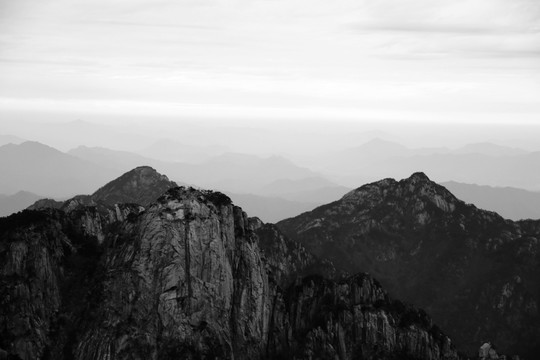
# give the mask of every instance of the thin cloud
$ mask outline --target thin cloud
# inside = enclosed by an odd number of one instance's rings
[[[98,66],[100,64],[97,62],[88,61],[80,60],[61,60],[39,59],[17,58],[6,58],[0,57],[0,63],[13,64],[23,64],[40,65],[63,66],[88,67]]]
[[[491,105],[507,99],[512,103],[528,95],[540,97],[539,65],[534,65],[540,51],[540,2],[525,0],[344,0],[335,3],[324,0],[263,0],[131,1],[82,1],[52,0],[46,4],[22,0],[20,5],[7,6],[9,23],[1,24],[0,95],[27,99],[23,106],[31,107],[31,98],[55,97],[60,103],[52,103],[49,109],[66,105],[72,98],[104,100],[121,98],[126,101],[101,107],[104,111],[131,112],[129,106],[140,101],[168,103],[166,107],[175,113],[187,111],[182,102],[201,104],[190,109],[190,113],[203,112],[208,102],[244,108],[247,115],[257,105],[282,109],[295,105],[305,107],[323,105],[339,114],[357,114],[356,110],[339,111],[340,107],[373,106],[375,112],[385,108],[402,109],[414,102],[414,112],[424,108],[443,113],[454,108],[461,109],[467,101]],[[93,101],[74,103],[69,108],[88,108]],[[523,107],[519,104],[507,107],[517,112]],[[11,109],[24,104],[13,102]],[[221,107],[214,112],[218,117]]]
[[[514,28],[499,28],[475,26],[463,26],[444,24],[375,24],[349,24],[347,27],[355,31],[362,33],[385,32],[408,33],[422,33],[445,34],[472,35],[485,35],[508,34],[540,34],[540,31],[532,29]]]
[[[218,31],[222,29],[222,27],[205,25],[189,24],[162,24],[154,23],[134,22],[126,21],[104,20],[94,20],[92,21],[87,21],[83,22],[84,24],[97,25],[107,25],[131,27],[139,27],[160,28],[180,30],[188,29],[195,30],[199,30]]]

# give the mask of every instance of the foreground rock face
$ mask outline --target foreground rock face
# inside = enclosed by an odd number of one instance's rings
[[[291,239],[299,242],[315,255],[326,256],[340,269],[351,272],[365,271],[377,278],[392,295],[425,308],[442,328],[448,331],[458,345],[473,355],[485,339],[493,340],[501,353],[519,354],[527,358],[536,358],[540,350],[540,289],[537,282],[540,277],[540,221],[511,222],[491,212],[480,210],[459,200],[444,188],[432,182],[421,172],[401,181],[387,179],[361,187],[347,194],[340,200],[294,218],[282,221],[276,225]]]
[[[231,358],[234,350],[243,351],[247,358],[258,358],[261,350],[257,347],[266,336],[270,308],[268,283],[253,234],[247,232],[247,218],[240,209],[232,206],[229,199],[222,195],[178,188],[168,193],[131,224],[125,224],[121,236],[113,240],[112,249],[105,254],[103,266],[108,270],[103,281],[102,305],[98,311],[97,318],[84,335],[76,350],[77,359],[92,359],[104,357],[132,359],[195,357],[201,355]]]
[[[261,248],[257,231],[266,226],[248,217],[223,194],[174,187],[144,210],[131,205],[129,214],[108,218],[96,213],[101,223],[101,229],[92,228],[85,219],[92,218],[92,207],[81,207],[69,212],[53,209],[23,212],[0,220],[0,349],[24,359],[300,359],[458,359],[450,342],[423,312],[389,299],[378,283],[366,275],[349,276],[339,281],[326,280],[318,275],[296,279],[292,272],[305,270],[319,262],[303,248],[292,243],[276,230],[265,228],[266,254]],[[272,245],[271,234],[275,234],[277,247]]]

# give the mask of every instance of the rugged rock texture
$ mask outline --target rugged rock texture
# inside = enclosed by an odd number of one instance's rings
[[[357,275],[335,282],[316,275],[297,280],[285,289],[281,286],[294,278],[293,273],[314,262],[313,257],[271,228],[267,232],[264,256],[259,247],[260,240],[255,231],[265,226],[249,218],[223,194],[184,188],[173,188],[145,209],[136,205],[120,205],[105,217],[93,206],[78,205],[70,211],[51,209],[22,212],[0,220],[0,349],[23,359],[301,359],[454,359],[458,358],[450,342],[423,312],[390,300],[379,284],[367,275]],[[271,234],[277,235],[277,247],[272,246]],[[281,264],[277,256],[284,253]]]
[[[269,340],[270,358],[323,359],[457,359],[458,357],[449,340],[431,321],[423,311],[409,307],[398,301],[391,301],[378,283],[366,274],[359,274],[337,282],[326,280],[319,276],[306,277],[297,284],[289,288],[284,298],[285,310],[273,312],[272,323],[275,329]]]
[[[492,340],[502,353],[520,354],[528,358],[535,358],[540,351],[540,289],[537,282],[540,277],[540,221],[528,221],[514,222],[505,220],[495,213],[480,210],[457,199],[443,187],[431,182],[423,173],[417,173],[399,182],[387,179],[361,187],[347,194],[340,200],[276,224],[287,236],[318,256],[326,256],[341,269],[351,272],[365,271],[377,278],[392,295],[425,308],[442,328],[448,331],[457,344],[472,354],[484,340]]]
[[[260,358],[262,344],[266,335],[270,310],[268,282],[253,233],[248,232],[247,216],[238,208],[234,208],[226,196],[215,193],[204,193],[191,189],[177,188],[170,191],[133,223],[124,224],[121,237],[112,239],[102,265],[107,271],[103,284],[102,302],[95,321],[89,325],[76,349],[76,359],[114,358],[119,359],[186,358],[209,357],[232,358],[235,351],[247,358]]]

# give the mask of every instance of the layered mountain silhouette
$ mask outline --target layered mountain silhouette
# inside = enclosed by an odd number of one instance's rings
[[[339,198],[351,189],[336,184],[307,169],[299,167],[281,157],[265,158],[249,155],[228,153],[218,157],[214,157],[198,164],[162,161],[148,158],[130,152],[113,150],[104,148],[80,146],[67,152],[72,155],[93,163],[124,171],[142,164],[148,164],[167,174],[181,185],[188,185],[218,189],[226,193],[239,205],[251,214],[255,215],[266,221],[275,222],[298,214]]]
[[[152,158],[173,162],[200,162],[231,151],[230,149],[224,146],[199,146],[187,145],[180,142],[169,139],[160,139],[140,151],[141,154]]]
[[[25,142],[25,140],[21,138],[14,135],[4,134],[0,134],[0,146],[1,146],[9,144],[19,144],[23,142]]]
[[[444,186],[460,199],[473,204],[480,208],[496,212],[505,218],[514,220],[531,219],[540,219],[540,192],[536,192],[520,189],[508,187],[494,187],[483,185],[467,184],[451,181],[440,184]]]
[[[205,187],[239,193],[253,193],[261,195],[269,195],[263,191],[266,186],[281,181],[297,181],[319,177],[319,174],[308,169],[297,165],[285,158],[279,156],[261,157],[249,154],[233,153],[227,153],[212,157],[199,163],[193,163],[165,161],[147,158],[133,153],[102,148],[77,147],[68,153],[95,164],[101,164],[118,170],[125,171],[142,164],[147,164],[167,174],[170,178],[200,187]],[[329,184],[336,185],[326,181],[326,186]]]
[[[540,183],[538,178],[535,153],[527,153],[523,150],[486,143],[471,144],[458,149],[434,148],[411,149],[397,143],[376,139],[358,147],[341,152],[329,159],[321,158],[319,162],[326,167],[327,176],[296,165],[282,157],[263,157],[251,155],[228,153],[197,163],[172,162],[148,158],[132,152],[114,150],[105,148],[80,146],[65,153],[36,142],[28,142],[18,145],[11,144],[0,147],[0,165],[6,173],[0,180],[4,194],[12,194],[23,191],[63,200],[79,193],[90,193],[105,182],[142,164],[147,164],[166,174],[180,185],[217,189],[228,194],[251,213],[262,217],[264,221],[278,221],[340,198],[351,189],[329,180],[337,177],[329,171],[335,166],[349,174],[341,179],[346,183],[355,185],[386,177],[398,177],[407,176],[416,169],[425,169],[437,182],[451,180],[448,186],[464,200],[485,209],[493,210],[510,219],[537,218],[536,192],[527,193],[499,188],[510,184],[536,190]],[[463,182],[498,185],[497,190],[489,191],[484,187],[451,187],[458,180]],[[0,198],[0,207],[12,208],[10,204],[4,205]],[[21,210],[25,206],[20,206],[13,211]],[[17,140],[9,136],[5,139]]]
[[[55,149],[37,142],[31,142],[27,141],[20,144],[8,144],[0,147],[0,167],[2,171],[0,178],[0,188],[5,193],[13,193],[24,190],[50,197],[65,197],[77,194],[90,192],[107,181],[120,175],[122,172],[112,169],[66,154]]]
[[[10,195],[6,195],[0,194],[0,216],[7,216],[13,213],[21,210],[26,208],[42,197],[33,193],[25,191],[18,191],[17,193]]]
[[[489,142],[469,144],[456,149],[440,148],[410,148],[395,142],[379,139],[374,139],[359,146],[322,156],[317,164],[313,164],[315,169],[334,175],[340,174],[342,183],[346,185],[355,185],[389,177],[396,178],[403,178],[417,171],[422,171],[429,174],[431,178],[438,182],[454,181],[464,183],[473,183],[499,187],[508,186],[535,191],[540,190],[540,174],[537,169],[537,165],[540,158],[540,152],[528,152],[521,149],[498,145]]]
[[[279,222],[277,226],[291,239],[299,242],[308,250],[317,256],[324,256],[335,264],[338,269],[352,273],[360,271],[368,272],[382,283],[393,296],[425,308],[442,328],[449,332],[458,347],[472,353],[481,341],[492,339],[504,353],[518,353],[532,359],[540,352],[540,289],[537,282],[540,277],[540,221],[509,221],[493,212],[482,210],[459,200],[445,188],[433,182],[423,173],[417,173],[401,181],[386,179],[363,186],[348,193],[341,199],[290,219]]]
[[[328,259],[311,253],[301,244],[284,236],[276,226],[251,218],[222,193],[177,186],[150,167],[138,167],[102,187],[91,195],[79,196],[62,203],[44,201],[28,210],[0,219],[0,354],[5,357],[24,359],[237,359],[460,359],[451,341],[424,311],[390,298],[378,282],[367,274],[345,275]]]

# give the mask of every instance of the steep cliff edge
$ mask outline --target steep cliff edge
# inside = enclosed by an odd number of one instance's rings
[[[345,195],[342,199],[291,219],[276,224],[291,240],[300,242],[305,248],[319,256],[325,255],[341,269],[350,272],[365,271],[376,277],[393,296],[425,308],[440,326],[446,330],[460,347],[474,354],[483,340],[492,340],[502,353],[519,354],[528,358],[535,358],[540,351],[540,289],[537,282],[540,277],[540,221],[513,222],[502,218],[496,213],[480,210],[459,200],[443,187],[429,180],[425,174],[417,173],[401,181],[387,179],[363,186]]]
[[[277,359],[351,359],[361,357],[367,359],[458,359],[450,342],[423,312],[390,300],[379,284],[367,275],[356,275],[334,282],[315,275],[293,281],[293,273],[313,263],[313,256],[283,237],[274,229],[267,229],[265,248],[272,247],[271,233],[276,235],[279,246],[271,252],[261,252],[256,231],[265,226],[250,219],[223,194],[186,188],[172,188],[145,209],[129,204],[129,215],[103,221],[101,231],[89,231],[84,219],[94,211],[92,206],[79,206],[69,211],[50,209],[23,212],[0,220],[0,276],[2,305],[0,309],[0,348],[23,359]]]

